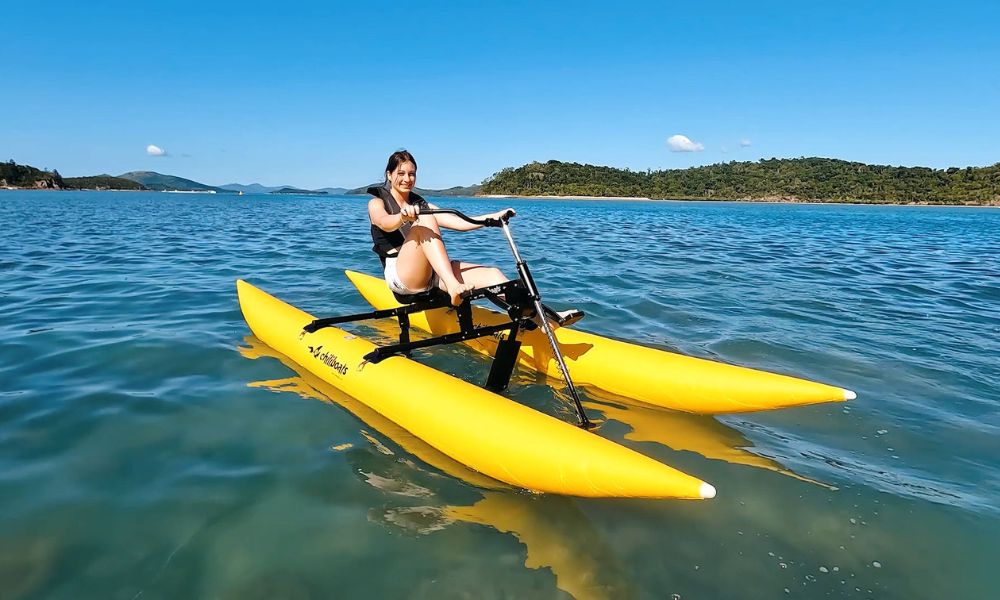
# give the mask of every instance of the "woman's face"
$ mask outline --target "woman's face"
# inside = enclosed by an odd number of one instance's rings
[[[416,166],[411,162],[406,161],[399,164],[394,171],[387,172],[388,178],[393,188],[400,192],[409,193],[415,185],[416,177]]]

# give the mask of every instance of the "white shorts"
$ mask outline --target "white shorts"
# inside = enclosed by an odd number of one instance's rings
[[[397,258],[390,257],[386,259],[384,274],[384,278],[390,290],[398,294],[407,295],[411,295],[421,293],[432,288],[438,287],[438,278],[437,274],[432,272],[431,278],[424,288],[415,290],[410,289],[402,283],[397,272],[396,267]]]

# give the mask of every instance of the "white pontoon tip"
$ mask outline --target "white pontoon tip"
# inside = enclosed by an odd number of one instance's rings
[[[847,401],[856,399],[857,396],[856,393],[850,390],[845,389],[843,390],[844,394],[844,400],[848,400]]]
[[[708,483],[702,482],[699,492],[702,499],[710,499],[716,497],[716,491],[715,487]]]

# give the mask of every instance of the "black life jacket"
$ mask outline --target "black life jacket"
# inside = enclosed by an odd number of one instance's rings
[[[387,258],[395,256],[404,243],[407,225],[391,232],[384,231],[375,224],[371,224],[371,234],[373,242],[373,250],[379,257],[384,267]],[[400,208],[387,185],[368,187],[367,193],[382,200],[385,209],[388,214],[400,214]],[[422,210],[430,208],[426,200],[414,192],[410,192],[408,200],[409,205],[419,206]]]

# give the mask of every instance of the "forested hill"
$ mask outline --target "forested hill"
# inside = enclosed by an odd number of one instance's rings
[[[40,169],[27,165],[20,165],[11,160],[5,163],[0,162],[0,188],[31,189],[80,189],[103,190],[111,189],[118,190],[142,190],[146,189],[139,183],[107,175],[102,175],[86,177],[62,177],[57,170],[49,171]]]
[[[236,192],[208,185],[191,180],[171,175],[167,175],[150,171],[131,171],[118,176],[118,177],[139,183],[147,189],[158,191],[213,191],[217,193],[236,193]]]
[[[0,188],[27,188],[50,189],[60,189],[64,187],[64,181],[57,171],[50,172],[27,165],[20,165],[11,160],[7,162],[0,162]]]
[[[875,165],[823,158],[802,158],[798,159],[771,159],[754,162],[732,162],[685,169],[642,172],[556,161],[534,162],[518,168],[506,168],[485,181],[481,194],[540,196],[552,195],[567,196],[641,197],[660,199],[742,200],[779,200],[825,202],[979,204],[1000,205],[1000,163],[987,167],[952,168],[939,170],[921,167],[899,167]]]

